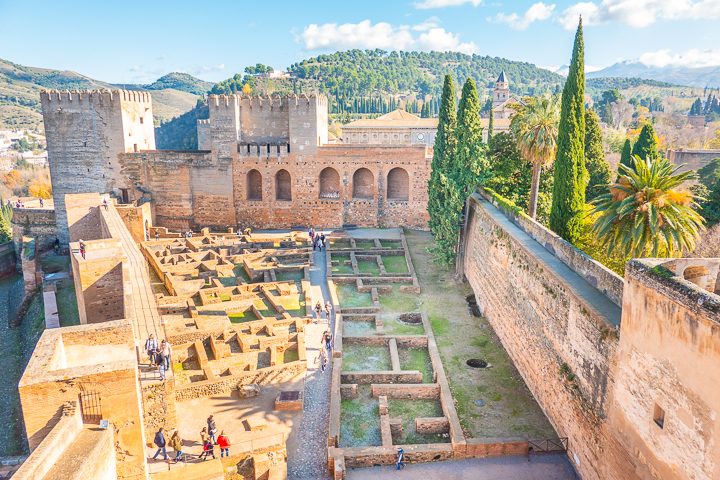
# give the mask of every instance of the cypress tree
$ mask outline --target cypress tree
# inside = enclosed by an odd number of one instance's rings
[[[554,165],[554,181],[550,222],[550,227],[562,237],[572,243],[576,241],[582,229],[582,215],[585,208],[585,189],[587,182],[584,147],[585,137],[585,118],[584,95],[585,78],[584,71],[584,46],[582,26],[582,20],[580,20],[576,33],[569,73],[563,89],[556,159]]]
[[[494,131],[494,109],[490,107],[489,114],[488,128],[487,139],[487,144],[490,145]]]
[[[610,180],[610,167],[605,158],[602,140],[602,134],[599,117],[593,110],[587,110],[585,116],[585,154],[586,168],[588,172],[589,181],[585,192],[586,200],[589,201],[602,194],[607,193]]]
[[[626,139],[621,152],[620,160],[620,164],[624,165],[628,167],[633,168],[634,164],[632,157],[632,149],[630,140]]]
[[[482,142],[482,128],[480,114],[480,102],[475,83],[472,78],[468,78],[464,84],[458,110],[456,135],[457,139],[457,149],[454,163],[451,168],[451,179],[455,181],[458,187],[458,192],[462,199],[471,194],[481,180],[482,174],[487,172],[487,162],[485,148]]]
[[[651,124],[647,123],[643,127],[637,141],[633,147],[631,155],[640,157],[642,159],[649,158],[653,160],[660,158],[660,154],[658,148],[658,140],[654,130]]]
[[[445,193],[447,182],[443,182],[442,176],[446,176],[451,160],[455,154],[457,143],[455,133],[457,122],[457,114],[455,100],[455,89],[452,77],[448,74],[444,79],[443,91],[439,109],[438,129],[435,138],[433,156],[431,167],[431,175],[428,186],[428,201],[429,225],[432,232],[437,238],[440,233],[446,206]]]

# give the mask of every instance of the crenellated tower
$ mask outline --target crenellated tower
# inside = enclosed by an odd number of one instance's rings
[[[61,242],[68,242],[68,230],[64,195],[71,193],[113,193],[121,199],[127,199],[128,192],[132,187],[123,176],[118,154],[155,149],[155,144],[151,96],[148,92],[117,90],[74,91],[45,90],[40,95],[47,143],[48,159],[52,183],[58,233]]]

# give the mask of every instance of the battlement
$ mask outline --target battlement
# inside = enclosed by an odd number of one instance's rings
[[[198,119],[197,122],[198,125],[210,125],[210,120],[208,119]]]
[[[87,104],[94,103],[105,104],[120,101],[147,103],[151,103],[151,96],[149,92],[117,89],[118,90],[101,89],[103,90],[41,90],[40,97],[42,103],[70,103]]]
[[[289,142],[242,142],[237,144],[237,150],[241,157],[275,158],[284,157],[290,154],[291,147]]]
[[[208,95],[208,105],[212,108],[228,107],[233,106],[237,103],[241,108],[256,109],[269,109],[308,106],[312,103],[316,103],[319,106],[327,106],[327,98],[322,94],[304,94],[298,95],[294,94],[282,96],[280,95],[264,96],[249,96],[240,94],[218,95]]]

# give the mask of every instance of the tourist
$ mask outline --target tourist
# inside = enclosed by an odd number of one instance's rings
[[[332,304],[328,299],[325,304],[325,309],[326,315],[329,321],[331,314],[332,308]]]
[[[218,444],[216,437],[217,429],[215,421],[212,414],[207,419],[207,429],[209,437],[209,438],[214,444]]]
[[[79,241],[79,251],[81,255],[81,256],[84,260],[86,257],[86,246],[83,240],[81,238]]]
[[[397,456],[396,465],[396,470],[400,470],[405,467],[404,458],[404,450],[401,448],[399,448]]]
[[[204,442],[203,440],[203,451],[198,458],[201,459],[206,460],[208,456],[212,456],[213,459],[215,459],[213,443],[209,440],[205,440]]]
[[[158,347],[157,339],[154,338],[154,334],[151,333],[148,339],[146,340],[145,349],[149,358],[150,365],[156,365],[156,351]]]
[[[179,435],[179,431],[175,430],[170,440],[170,446],[175,450],[176,454],[174,461],[176,463],[182,459],[184,460],[182,449],[183,445],[183,442]]]
[[[41,208],[45,207],[44,206],[44,202],[42,198],[39,198],[39,203]]]
[[[154,461],[160,453],[162,453],[165,461],[166,459],[166,462],[168,458],[166,450],[166,442],[163,428],[160,428],[157,432],[154,438],[154,443],[158,448],[154,456],[152,457]]]
[[[309,237],[311,242],[312,243],[314,244],[315,239],[315,235],[314,230],[311,226],[308,232]]]
[[[225,456],[229,457],[229,447],[231,446],[230,442],[229,437],[224,434],[224,431],[221,431],[217,439],[217,444],[219,445],[221,452],[221,458]]]
[[[163,360],[165,365],[165,369],[168,370],[170,369],[172,349],[168,341],[164,339],[163,340],[160,347],[162,351]]]
[[[314,309],[316,313],[316,318],[319,319],[321,318],[321,314],[322,308],[320,301],[319,300],[316,304]],[[317,323],[316,321],[315,323]]]
[[[320,237],[321,249],[326,247],[326,238],[324,234],[324,233],[320,235]]]
[[[159,348],[156,357],[158,364],[158,368],[160,379],[160,380],[164,382],[165,380],[165,374],[166,370],[165,363],[162,352]]]
[[[102,201],[103,206],[106,211],[108,210],[108,202],[107,198],[103,198],[103,203]]]
[[[155,232],[155,239],[156,241],[159,240],[159,232],[157,229]]]
[[[328,360],[327,355],[325,352],[325,349],[321,348],[319,358],[320,356],[320,359],[321,371],[324,372],[326,368]]]
[[[328,329],[324,334],[323,339],[324,345],[327,350],[329,355],[332,353],[333,342],[332,341],[332,335]]]
[[[200,433],[201,441],[202,444],[209,440],[209,436],[207,427],[203,427]]]

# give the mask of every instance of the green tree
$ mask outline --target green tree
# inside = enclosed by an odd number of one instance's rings
[[[697,98],[694,103],[693,103],[689,112],[689,115],[702,115],[703,113],[703,106],[701,98]]]
[[[705,198],[701,200],[701,205],[702,209],[701,213],[710,227],[711,226],[720,223],[720,177],[708,188],[708,192]]]
[[[632,149],[630,140],[626,139],[623,146],[621,153],[619,165],[624,165],[629,168],[633,168]]]
[[[487,136],[487,142],[489,146],[491,144],[492,138],[494,134],[494,112],[492,108],[489,111],[488,129]]]
[[[557,147],[557,154],[554,167],[554,179],[552,205],[550,217],[550,227],[563,238],[573,243],[579,234],[581,227],[581,219],[585,206],[585,187],[587,183],[587,174],[585,166],[584,143],[585,139],[584,90],[585,81],[584,68],[584,46],[582,24],[580,19],[576,34],[569,72],[562,94],[562,102]]]
[[[536,218],[540,179],[543,167],[550,164],[557,154],[557,147],[559,112],[557,96],[529,98],[524,105],[517,107],[516,113],[512,116],[510,129],[524,158],[532,164],[532,177],[528,213],[532,218]]]
[[[487,160],[485,147],[482,141],[482,127],[480,115],[480,104],[474,79],[468,78],[463,86],[461,99],[459,103],[456,132],[457,146],[455,161],[451,166],[450,175],[451,179],[457,183],[458,193],[463,199],[472,193],[487,173]]]
[[[4,200],[0,198],[0,243],[4,243],[12,240],[12,227],[11,223],[13,214],[12,206],[7,204]]]
[[[716,158],[701,168],[697,171],[698,175],[698,180],[707,187],[710,188],[720,179],[720,158]]]
[[[599,214],[592,228],[607,251],[621,254],[630,257],[673,257],[693,250],[704,221],[703,217],[695,210],[699,207],[693,194],[681,188],[683,183],[695,177],[695,173],[691,171],[678,173],[679,168],[663,158],[658,159],[634,157],[634,168],[620,165],[620,179],[610,187],[610,192],[602,195],[594,200],[594,212]]]
[[[429,105],[427,102],[424,102],[421,108],[421,118],[430,118]]]
[[[435,250],[438,258],[445,262],[450,263],[454,257],[454,247],[450,247],[452,238],[454,239],[453,229],[457,229],[458,218],[453,216],[457,214],[459,197],[454,183],[449,177],[449,173],[453,164],[457,146],[456,130],[457,122],[456,100],[454,83],[451,75],[446,75],[444,80],[443,91],[440,105],[438,127],[435,139],[430,179],[428,185],[428,203],[429,225],[436,242]]]
[[[632,152],[633,157],[639,157],[643,159],[649,158],[653,160],[660,158],[660,154],[658,148],[658,139],[652,125],[647,122],[643,127],[636,143],[634,144]]]
[[[592,110],[586,110],[585,117],[585,163],[588,174],[589,181],[585,191],[586,200],[591,200],[608,191],[608,185],[610,181],[610,167],[605,158],[605,154],[603,148],[602,132],[598,115]]]

